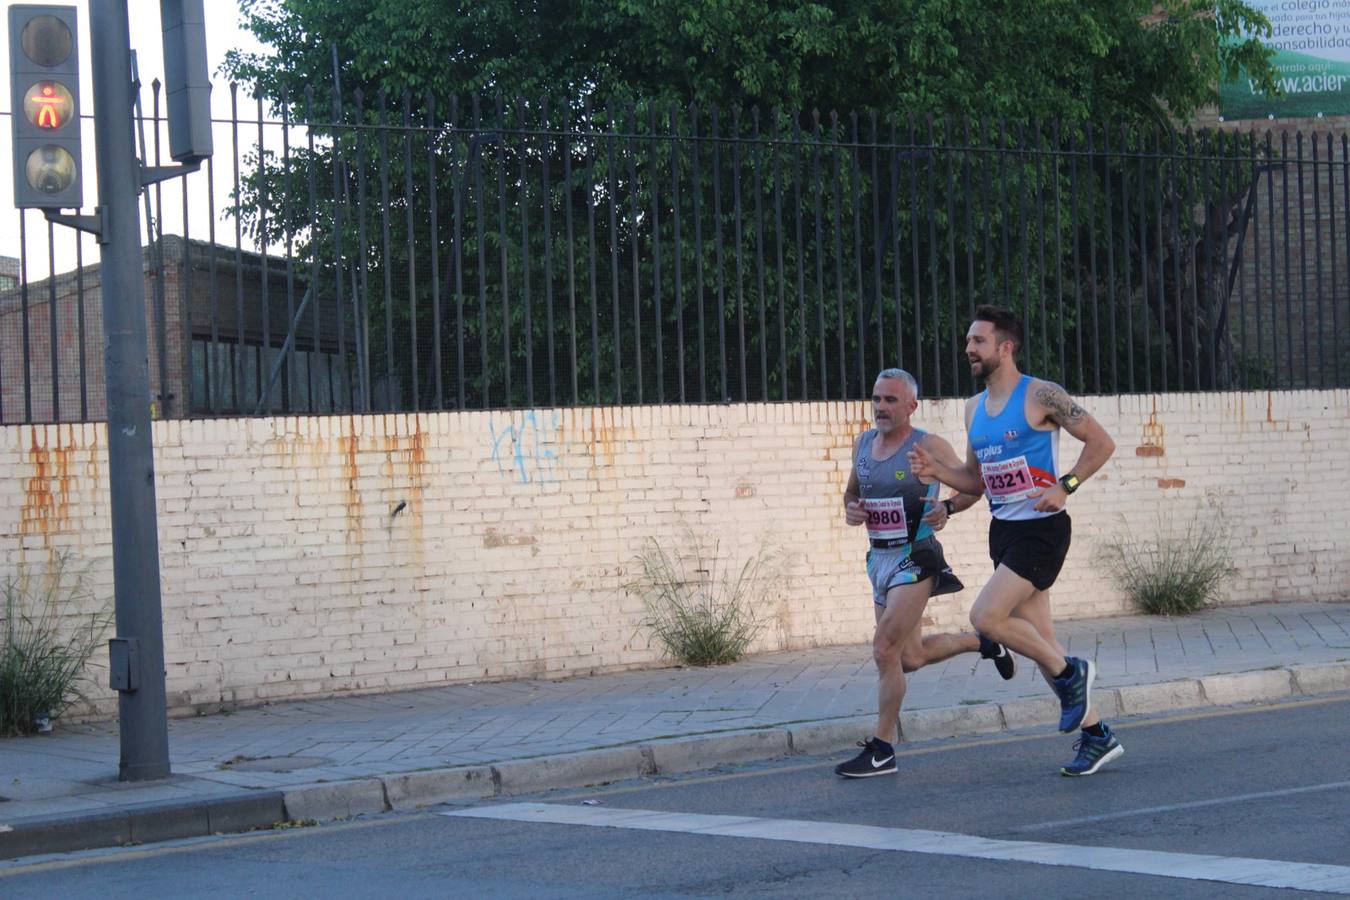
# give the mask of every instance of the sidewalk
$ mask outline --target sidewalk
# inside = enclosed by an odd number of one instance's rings
[[[53,735],[0,740],[0,858],[241,830],[289,819],[321,819],[685,771],[788,754],[841,754],[872,729],[876,681],[867,645],[762,654],[730,666],[707,669],[663,669],[568,679],[460,685],[384,695],[298,702],[169,722],[173,777],[144,785],[116,782],[119,746],[115,724],[61,727]],[[1099,667],[1093,703],[1107,718],[1350,689],[1350,604],[1302,603],[1225,608],[1184,619],[1129,617],[1063,623],[1058,632],[1072,654],[1093,658]],[[1057,708],[1033,666],[1021,659],[1017,678],[1003,683],[988,663],[965,655],[913,675],[901,725],[906,742],[1029,727],[1053,732]]]

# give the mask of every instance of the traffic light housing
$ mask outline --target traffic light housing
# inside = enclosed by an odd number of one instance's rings
[[[78,209],[83,205],[79,87],[79,56],[76,8],[71,6],[14,5],[9,8],[9,45],[12,109],[15,205],[19,208]]]
[[[187,164],[199,162],[211,156],[213,147],[211,126],[210,93],[203,0],[161,0],[161,15],[165,69],[165,90],[168,116],[170,155],[173,160]]]

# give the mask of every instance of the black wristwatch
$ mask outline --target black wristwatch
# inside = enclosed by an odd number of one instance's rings
[[[949,517],[956,514],[953,501],[950,497],[942,501],[944,507]]]
[[[1075,475],[1070,473],[1064,475],[1059,478],[1059,482],[1066,494],[1072,494],[1077,490],[1082,481]]]

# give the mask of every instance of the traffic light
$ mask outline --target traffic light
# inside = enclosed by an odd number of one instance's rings
[[[170,156],[177,162],[191,164],[211,157],[213,147],[211,126],[210,93],[203,0],[161,0],[161,16],[165,65],[165,84],[169,130]]]
[[[17,208],[78,209],[83,205],[81,162],[81,134],[79,110],[79,62],[76,9],[70,6],[17,5],[9,7],[9,44],[12,105],[15,204]]]

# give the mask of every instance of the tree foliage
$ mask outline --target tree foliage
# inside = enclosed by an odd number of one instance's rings
[[[444,381],[470,405],[533,403],[553,378],[554,347],[574,346],[574,395],[590,402],[626,402],[652,332],[670,334],[687,323],[671,306],[673,268],[708,271],[699,309],[721,318],[665,359],[657,378],[708,364],[711,399],[862,395],[869,378],[862,358],[885,353],[884,323],[905,321],[912,354],[956,360],[957,298],[1000,297],[1024,312],[1065,295],[1120,298],[1109,346],[1043,359],[1042,375],[1069,379],[1053,365],[1090,366],[1100,390],[1100,359],[1133,371],[1134,343],[1170,343],[1181,387],[1228,387],[1239,367],[1226,338],[1229,251],[1249,177],[1211,178],[1225,166],[1160,162],[1150,182],[1162,198],[1144,227],[1112,236],[1099,202],[1144,177],[1124,155],[1178,144],[1178,126],[1217,97],[1217,84],[1239,72],[1274,91],[1268,50],[1246,34],[1269,29],[1263,17],[1238,0],[887,0],[714,0],[568,0],[540,5],[494,0],[462,5],[420,0],[244,0],[246,24],[270,51],[229,54],[224,70],[295,120],[324,120],[336,95],[337,124],[315,126],[316,150],[296,149],[288,163],[265,155],[237,201],[239,213],[266,242],[296,235],[301,254],[317,251],[360,299],[361,341],[384,358],[364,375],[421,405]],[[566,284],[591,305],[590,336],[542,308],[539,295]],[[780,303],[778,334],[753,332],[740,359],[731,359],[717,329],[743,331],[746,313],[772,311]],[[1095,133],[1117,148],[1076,167],[1040,168],[1041,128],[1067,161]],[[803,212],[821,241],[787,245],[767,274],[741,269],[741,258],[762,261]],[[1103,341],[1096,312],[1051,302],[1050,331],[1089,327]],[[1063,256],[1034,266],[1007,253],[1007,236],[1028,234]],[[720,135],[742,139],[703,147],[633,137],[705,135],[721,109]],[[814,265],[817,299],[785,324],[781,298],[805,287]],[[1061,201],[1074,203],[1072,215],[1028,224],[1026,203]],[[277,202],[318,172],[319,200],[290,204],[289,221]],[[551,165],[553,181],[542,214],[553,214],[552,254],[540,227],[541,167]],[[455,334],[464,346],[442,355],[434,386],[425,363],[437,348],[433,335]],[[675,248],[671,176],[684,185],[685,232]],[[705,237],[697,245],[690,234],[695,190],[702,196]],[[456,128],[419,128],[433,103],[440,124],[457,99]],[[866,246],[857,205],[880,212]],[[578,229],[562,246],[562,215],[575,209]],[[1022,197],[1021,211],[992,202],[994,185],[1007,198]],[[784,202],[787,225],[757,224]],[[1122,253],[1120,270],[1095,265],[1114,248]],[[588,203],[598,213],[588,232],[580,226]],[[1234,140],[1226,155],[1241,160],[1248,146]],[[1001,261],[987,236],[997,232],[1005,242]],[[433,248],[425,222],[444,223]],[[918,149],[895,158],[897,137]],[[922,293],[934,314],[917,316]],[[766,138],[793,133],[792,147]],[[722,177],[723,200],[708,194]]]
[[[1250,33],[1269,33],[1264,17],[1239,0],[928,0],[561,0],[545,3],[487,0],[471,3],[399,0],[245,0],[246,26],[271,50],[264,54],[230,52],[224,70],[231,79],[258,85],[267,97],[298,96],[307,85],[332,84],[334,47],[344,89],[444,96],[467,93],[607,99],[617,97],[749,108],[901,111],[918,114],[1151,124],[1168,113],[1182,121],[1217,98],[1217,85],[1241,69],[1267,91],[1275,88],[1268,52]]]

